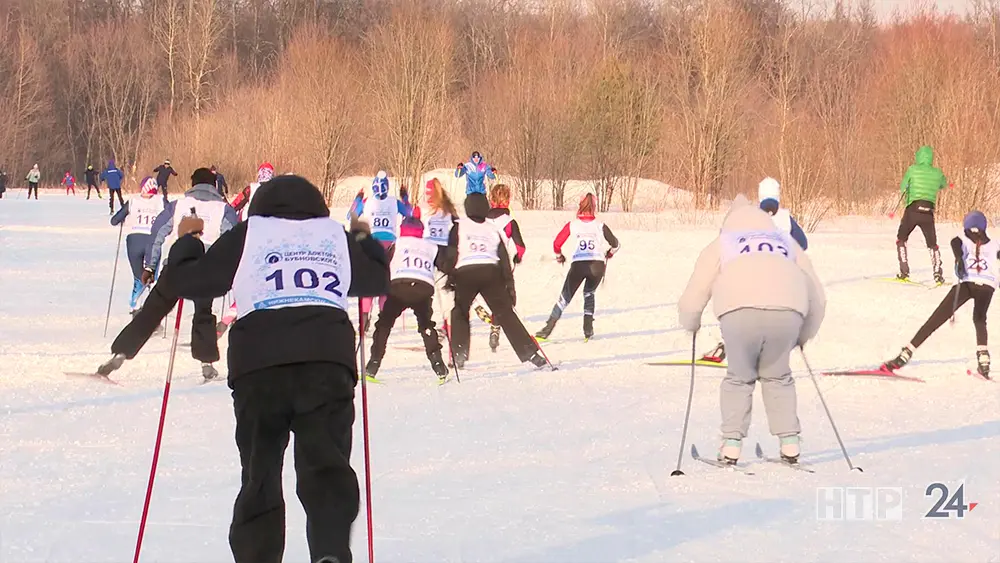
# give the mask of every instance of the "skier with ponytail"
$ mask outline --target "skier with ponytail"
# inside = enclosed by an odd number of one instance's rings
[[[424,214],[426,218],[424,222],[424,238],[443,248],[447,247],[450,231],[454,224],[458,219],[458,212],[454,204],[438,179],[433,178],[425,184],[425,206],[428,211]]]
[[[605,274],[607,260],[611,259],[621,246],[608,226],[595,218],[596,199],[593,194],[587,192],[580,201],[576,219],[566,224],[556,237],[553,246],[557,263],[564,264],[567,260],[561,250],[568,240],[572,246],[572,253],[569,258],[570,267],[557,302],[554,306],[544,327],[535,335],[538,340],[546,340],[554,329],[564,310],[582,283],[584,287],[584,306],[583,329],[585,341],[593,336],[593,322],[595,310],[595,293]]]
[[[517,221],[511,217],[509,206],[511,193],[509,187],[505,184],[496,184],[490,189],[489,196],[490,210],[487,216],[487,220],[499,229],[502,242],[506,246],[511,262],[511,271],[516,270],[517,265],[522,262],[526,249]],[[474,309],[479,318],[490,325],[489,347],[495,353],[499,346],[500,326],[493,323],[490,311],[482,304],[477,304]]]
[[[966,215],[963,222],[964,232],[950,241],[955,260],[955,272],[958,280],[910,342],[903,347],[899,355],[883,365],[883,369],[891,371],[902,368],[910,361],[915,350],[921,345],[965,303],[971,299],[973,303],[973,321],[976,333],[977,350],[976,354],[978,374],[989,379],[990,359],[988,348],[987,314],[995,290],[1000,280],[998,265],[1000,258],[1000,243],[987,235],[987,219],[982,212],[973,210]]]

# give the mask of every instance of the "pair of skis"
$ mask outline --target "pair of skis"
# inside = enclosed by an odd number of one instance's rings
[[[942,283],[938,283],[933,281],[927,282],[923,282],[911,280],[909,278],[903,279],[896,277],[886,277],[884,278],[870,278],[877,281],[889,283],[894,283],[902,285],[906,285],[914,287],[918,287],[930,290],[936,289],[946,284]]]
[[[717,468],[739,472],[748,475],[756,474],[748,467],[735,464],[730,464],[711,458],[701,456],[697,449],[696,445],[692,444],[691,449],[691,455],[693,459]],[[766,456],[761,446],[758,442],[755,447],[755,453],[757,458],[763,462],[781,465],[791,469],[808,473],[815,473],[815,471],[808,466],[798,463],[792,463],[781,458],[777,458]]]
[[[843,376],[866,377],[889,379],[893,379],[924,383],[923,379],[899,374],[883,365],[876,369],[842,370],[835,370],[823,372],[822,375],[827,376]],[[694,366],[725,369],[729,366],[725,362],[714,358],[703,357],[694,362]],[[667,360],[665,361],[648,362],[647,365],[664,367],[669,366],[691,366],[691,360]]]

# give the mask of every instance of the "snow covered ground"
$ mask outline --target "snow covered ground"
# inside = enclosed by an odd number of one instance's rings
[[[687,392],[688,368],[647,366],[644,362],[690,355],[691,337],[676,326],[675,304],[701,248],[715,235],[717,221],[695,228],[662,218],[640,222],[609,215],[623,246],[598,294],[597,338],[582,343],[581,295],[572,304],[545,349],[561,370],[539,373],[519,364],[505,341],[496,355],[488,352],[485,326],[474,320],[474,355],[460,382],[438,387],[422,353],[394,348],[419,346],[412,315],[394,335],[380,376],[387,384],[369,386],[376,557],[380,562],[430,562],[915,561],[1000,562],[1000,397],[997,386],[966,375],[975,354],[970,305],[929,340],[904,372],[926,383],[823,377],[819,382],[860,473],[849,472],[800,357],[794,358],[805,444],[803,458],[817,469],[812,475],[753,460],[754,441],[773,454],[778,444],[768,433],[759,397],[745,458],[757,475],[747,476],[719,470],[684,457],[684,477],[673,477]],[[44,194],[42,201],[0,200],[0,562],[118,562],[130,560],[145,490],[170,342],[155,336],[140,356],[115,373],[121,387],[67,377],[65,371],[91,371],[107,357],[111,339],[127,321],[128,265],[121,257],[108,338],[101,337],[117,231],[108,225],[106,202]],[[180,349],[142,560],[174,563],[231,561],[226,531],[240,478],[229,392],[224,382],[199,386],[199,365]],[[828,290],[829,314],[818,339],[806,349],[816,370],[873,366],[897,353],[946,292],[865,279],[894,274],[893,224],[853,219],[826,223],[811,238],[810,254]],[[552,238],[566,214],[519,212],[529,251],[517,273],[519,310],[532,332],[544,322],[562,283],[564,269],[550,260]],[[900,487],[904,492],[901,521],[819,521],[816,502],[819,487]],[[717,443],[719,371],[699,367],[689,439],[713,456]],[[937,481],[954,491],[964,481],[965,502],[979,505],[962,519],[924,519],[934,502],[924,490]],[[303,514],[294,496],[294,471],[287,463],[288,561],[306,561]],[[930,279],[929,260],[916,239],[910,249],[917,278]],[[707,314],[697,349],[710,349],[717,337],[716,321]],[[356,559],[367,560],[363,507],[354,534]],[[358,420],[354,464],[362,477],[361,424]],[[941,238],[953,236],[954,225],[940,226]]]

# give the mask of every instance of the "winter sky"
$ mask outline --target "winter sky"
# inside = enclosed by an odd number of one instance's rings
[[[971,6],[973,0],[874,0],[875,7],[883,18],[891,16],[894,11],[898,10],[905,13],[920,5],[927,4],[936,5],[939,10],[945,12],[951,11],[960,14],[964,14]]]

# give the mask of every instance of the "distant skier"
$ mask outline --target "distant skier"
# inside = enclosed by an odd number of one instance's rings
[[[825,294],[806,254],[790,235],[779,230],[768,215],[755,207],[743,196],[739,194],[725,219],[719,236],[702,251],[696,262],[693,273],[678,303],[680,323],[685,330],[695,332],[700,328],[702,313],[709,300],[713,301],[728,350],[729,367],[721,386],[722,438],[718,460],[734,464],[740,455],[742,440],[749,431],[753,392],[757,379],[761,380],[765,408],[771,433],[780,438],[780,454],[786,461],[797,462],[799,454],[799,434],[801,430],[796,410],[796,394],[789,361],[791,350],[811,340],[818,331],[825,314]]]
[[[446,288],[455,290],[454,305],[451,313],[452,349],[455,366],[460,370],[469,358],[470,340],[469,315],[473,300],[481,294],[493,313],[493,321],[500,325],[520,361],[529,361],[537,367],[544,367],[547,363],[536,343],[513,311],[517,300],[507,251],[495,226],[487,222],[489,204],[484,194],[472,193],[467,196],[464,204],[467,217],[460,220],[451,231],[447,256],[441,266],[450,279]]]
[[[121,189],[124,176],[123,172],[115,166],[115,162],[113,159],[108,161],[107,166],[100,175],[100,181],[107,184],[109,195],[109,207],[112,215],[114,212],[114,199],[117,194],[120,206],[124,206],[125,203],[121,193]]]
[[[458,213],[454,204],[438,179],[433,178],[426,183],[425,190],[425,205],[428,212],[424,216],[424,237],[442,248],[447,246],[451,228],[458,219]]]
[[[976,333],[978,374],[988,378],[990,369],[990,356],[988,348],[987,314],[996,288],[1000,279],[1000,242],[989,238],[987,231],[987,219],[982,212],[973,210],[963,220],[963,234],[952,239],[951,245],[955,258],[955,270],[958,280],[907,346],[903,347],[899,355],[883,365],[884,369],[895,370],[906,365],[912,357],[914,351],[921,345],[947,320],[954,317],[956,311],[969,300],[973,300],[973,321]]]
[[[4,166],[0,165],[0,199],[2,199],[3,195],[6,190],[8,181],[8,176]]]
[[[491,208],[487,216],[488,221],[497,227],[512,263],[512,272],[516,270],[516,266],[522,262],[526,249],[517,221],[511,217],[509,206],[511,193],[509,187],[504,184],[495,184],[489,191],[489,199]],[[499,346],[500,326],[492,323],[492,315],[489,310],[482,305],[476,304],[475,309],[476,313],[479,318],[490,325],[489,345],[491,350],[495,352]]]
[[[412,212],[408,199],[408,193],[405,187],[401,188],[400,200],[389,193],[389,180],[385,171],[379,171],[371,184],[372,198],[364,198],[363,191],[359,191],[354,200],[348,213],[348,219],[353,215],[367,219],[371,227],[371,236],[381,244],[387,252],[397,238],[397,224],[400,218],[410,216]],[[370,314],[373,298],[363,298],[361,307],[366,331],[370,326]],[[380,311],[384,307],[387,297],[382,295],[379,299],[379,305]]]
[[[444,382],[449,372],[442,356],[442,348],[433,318],[434,276],[435,263],[438,258],[438,247],[430,240],[423,238],[424,227],[419,217],[419,209],[414,209],[414,216],[405,218],[400,227],[400,237],[389,250],[391,279],[388,297],[380,311],[378,319],[375,325],[370,358],[365,367],[366,376],[374,378],[377,374],[384,356],[389,335],[398,317],[407,309],[412,309],[417,320],[417,329],[422,338],[426,355],[440,381]]]
[[[137,303],[147,285],[143,280],[144,267],[147,262],[147,253],[152,243],[151,229],[156,217],[165,209],[161,198],[157,198],[157,185],[154,178],[148,177],[142,181],[140,194],[134,195],[111,217],[110,224],[116,226],[124,222],[123,230],[126,231],[126,252],[133,276],[133,286],[130,298],[130,314],[136,314]],[[157,265],[153,262],[151,266],[155,272]]]
[[[41,176],[38,164],[35,164],[25,177],[28,184],[28,199],[31,198],[32,191],[34,191],[36,201],[38,198],[38,185],[39,185]]]
[[[934,152],[931,146],[922,146],[916,151],[915,163],[907,169],[900,186],[901,197],[905,199],[906,205],[897,234],[897,255],[900,271],[896,278],[908,281],[910,272],[906,243],[914,228],[919,227],[922,232],[930,254],[934,280],[939,285],[944,283],[942,264],[934,223],[934,213],[938,192],[948,186],[942,170],[933,165]]]
[[[563,264],[567,261],[562,252],[563,247],[568,241],[572,245],[571,264],[558,300],[554,306],[544,327],[536,334],[536,338],[543,340],[547,339],[554,329],[564,310],[582,283],[584,287],[584,305],[583,328],[584,338],[589,340],[594,334],[593,322],[596,308],[595,294],[605,274],[606,264],[620,248],[620,243],[607,225],[595,219],[596,199],[592,193],[586,193],[579,203],[576,219],[566,224],[556,237],[553,246],[557,262]]]
[[[101,199],[101,194],[99,186],[98,172],[94,169],[93,165],[88,165],[85,174],[85,179],[87,186],[87,195],[86,199],[89,201],[92,189],[96,191],[98,199]]]
[[[780,184],[776,179],[768,177],[759,182],[758,195],[759,207],[771,216],[775,226],[781,231],[790,235],[804,250],[808,250],[808,240],[806,235],[789,211],[780,207]],[[725,360],[725,344],[720,341],[712,351],[703,355],[701,360],[709,362],[720,363]]]
[[[223,233],[237,223],[236,214],[215,189],[215,176],[206,168],[198,168],[191,177],[192,187],[181,198],[167,203],[162,211],[155,219],[151,228],[151,241],[145,252],[144,270],[141,275],[143,285],[151,284],[165,244],[169,247],[176,238],[180,221],[191,214],[191,209],[205,224],[204,232],[200,234],[202,242],[209,246]],[[175,302],[169,299],[153,300],[151,296],[134,316],[132,320],[118,335],[111,346],[113,357],[99,367],[98,373],[105,376],[122,366],[125,360],[134,358],[173,307]],[[212,364],[220,359],[212,299],[194,301],[191,349],[192,356],[202,363],[202,375],[206,381],[218,377],[218,372]]]
[[[264,162],[257,168],[256,182],[251,183],[243,188],[234,198],[231,203],[232,207],[238,212],[241,218],[249,215],[243,212],[244,208],[248,208],[256,193],[260,186],[274,177],[274,167],[268,162]]]
[[[485,179],[494,180],[496,171],[494,167],[485,163],[481,154],[478,150],[471,153],[470,162],[457,164],[455,172],[455,178],[466,177],[466,195],[474,193],[486,194]]]
[[[212,165],[210,169],[216,176],[217,180],[216,182],[216,186],[221,195],[226,196],[228,195],[228,185],[226,180],[223,174],[217,170],[217,166]]]
[[[165,205],[167,202],[167,187],[170,176],[177,176],[176,171],[172,168],[170,160],[166,159],[164,163],[154,169],[152,172],[156,174],[156,178],[158,189],[162,195]]]
[[[71,191],[75,197],[75,179],[72,175],[71,172],[67,171],[64,176],[61,182],[65,189],[66,195],[70,195]]]

